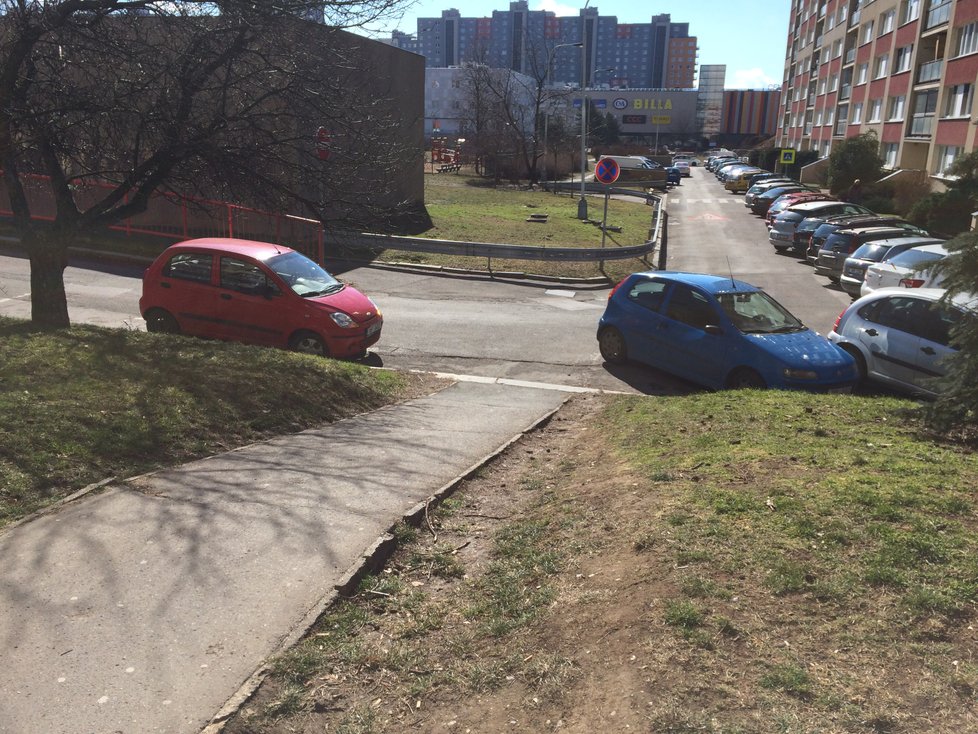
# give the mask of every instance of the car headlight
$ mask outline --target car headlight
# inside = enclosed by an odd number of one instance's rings
[[[788,379],[801,380],[815,380],[819,377],[816,372],[812,370],[784,368],[783,372],[783,376]]]
[[[340,312],[330,312],[329,316],[336,324],[342,328],[350,328],[356,325],[355,324],[354,320],[347,314]]]

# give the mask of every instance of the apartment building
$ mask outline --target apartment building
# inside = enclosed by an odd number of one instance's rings
[[[558,16],[552,11],[530,10],[525,0],[509,2],[509,9],[493,11],[491,17],[465,17],[456,9],[442,10],[440,17],[418,18],[416,35],[394,32],[388,43],[424,56],[428,67],[443,68],[474,62],[546,79],[554,86],[605,85],[616,88],[669,89],[688,89],[696,86],[697,38],[689,35],[689,23],[673,23],[669,14],[651,15],[649,23],[619,23],[616,16],[601,15],[597,7],[585,7],[578,15]]]
[[[978,0],[791,0],[791,6],[778,137],[778,145],[828,155],[835,141],[873,130],[880,141],[880,152],[887,168],[925,170],[938,181],[956,158],[975,149],[978,118],[974,112],[974,91],[978,78]]]

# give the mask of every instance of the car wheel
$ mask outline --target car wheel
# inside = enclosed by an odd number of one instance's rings
[[[174,317],[164,309],[156,308],[148,310],[144,317],[146,324],[147,331],[153,333],[161,333],[176,334],[180,333],[180,328],[178,323]]]
[[[293,335],[289,342],[289,349],[302,353],[325,357],[329,356],[329,352],[322,338],[313,332],[305,331],[300,331]]]
[[[598,334],[599,349],[602,356],[605,361],[612,364],[624,364],[627,360],[627,349],[624,337],[620,331],[614,327],[606,327]]]
[[[727,387],[733,389],[762,389],[767,387],[766,383],[759,373],[749,368],[739,368],[731,373],[727,380]]]
[[[828,278],[832,283],[836,284],[840,283],[840,276],[829,275]]]

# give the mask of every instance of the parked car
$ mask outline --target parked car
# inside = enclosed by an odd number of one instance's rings
[[[901,227],[854,227],[847,229],[838,230],[827,237],[820,250],[814,268],[815,274],[826,277],[831,281],[836,283],[840,281],[845,260],[864,243],[883,239],[904,238],[914,241],[914,245],[930,244],[941,241],[934,238],[918,235]]]
[[[758,387],[848,391],[859,376],[852,358],[802,323],[760,288],[728,277],[684,272],[648,271],[629,275],[612,290],[596,334],[604,360],[615,365],[632,359],[715,389]]]
[[[772,202],[764,216],[766,225],[769,230],[773,226],[775,218],[790,207],[806,202],[834,202],[838,200],[829,194],[818,191],[811,191],[806,189],[789,193],[782,196]]]
[[[886,226],[903,228],[915,234],[927,235],[927,232],[896,217],[872,214],[830,218],[816,229],[808,245],[807,260],[810,264],[814,265],[817,259],[819,250],[829,234],[836,231],[853,227]]]
[[[717,180],[723,182],[727,174],[735,170],[741,170],[748,165],[737,159],[736,159],[722,163],[714,169],[714,173]]]
[[[739,158],[733,155],[725,155],[723,156],[717,156],[710,159],[707,165],[707,169],[714,173],[716,168],[724,162],[739,161]]]
[[[907,250],[919,245],[915,238],[907,237],[866,242],[859,247],[845,260],[839,283],[843,290],[854,298],[861,297],[861,287],[864,281],[867,268],[871,265],[886,261]]]
[[[810,217],[815,218],[822,216],[871,213],[867,208],[862,205],[832,200],[810,200],[793,204],[776,216],[769,232],[769,242],[777,252],[781,252],[798,249],[794,238],[795,232],[802,221]],[[807,245],[808,235],[804,241]],[[809,231],[815,230],[813,225]]]
[[[176,333],[285,348],[308,353],[341,358],[360,358],[380,337],[383,321],[379,308],[366,295],[341,282],[303,254],[277,244],[236,239],[210,238],[181,242],[166,249],[145,271],[139,307],[149,332]]]
[[[724,186],[725,190],[735,193],[745,193],[750,187],[750,178],[761,170],[753,167],[747,167],[735,170],[725,177]]]
[[[811,188],[800,184],[792,184],[774,187],[757,195],[748,207],[756,214],[764,217],[772,203],[785,194],[800,192],[818,192]]]
[[[686,160],[673,160],[673,167],[678,168],[682,177],[691,177],[690,162]]]
[[[745,205],[749,208],[757,196],[773,188],[782,186],[793,185],[801,185],[797,182],[789,179],[771,179],[754,184],[749,188],[744,197]]]
[[[926,288],[910,290],[899,288],[884,288],[856,300],[839,316],[828,338],[855,358],[861,377],[884,384],[901,391],[925,397],[934,397],[939,389],[933,379],[946,373],[945,360],[956,351],[952,341],[951,330],[963,319],[975,319],[975,296],[968,294],[954,295],[948,305],[940,304],[945,290]]]
[[[680,185],[682,175],[680,169],[673,166],[665,168],[667,176],[667,185]]]
[[[753,174],[750,179],[750,183],[752,186],[763,181],[770,181],[777,180],[788,181],[792,180],[783,174],[765,171],[762,172]]]
[[[936,242],[929,244],[922,244],[907,250],[885,261],[868,266],[860,291],[860,295],[867,295],[876,289],[897,286],[908,288],[918,288],[922,287],[933,288],[940,287],[944,276],[932,273],[932,266],[948,255],[944,242]]]

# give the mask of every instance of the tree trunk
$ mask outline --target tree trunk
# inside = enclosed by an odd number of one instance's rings
[[[28,249],[31,269],[31,291],[32,321],[34,325],[45,328],[66,328],[70,326],[64,280],[64,271],[67,265],[67,249],[63,238],[54,233],[38,233],[34,232],[27,235],[23,240]]]

